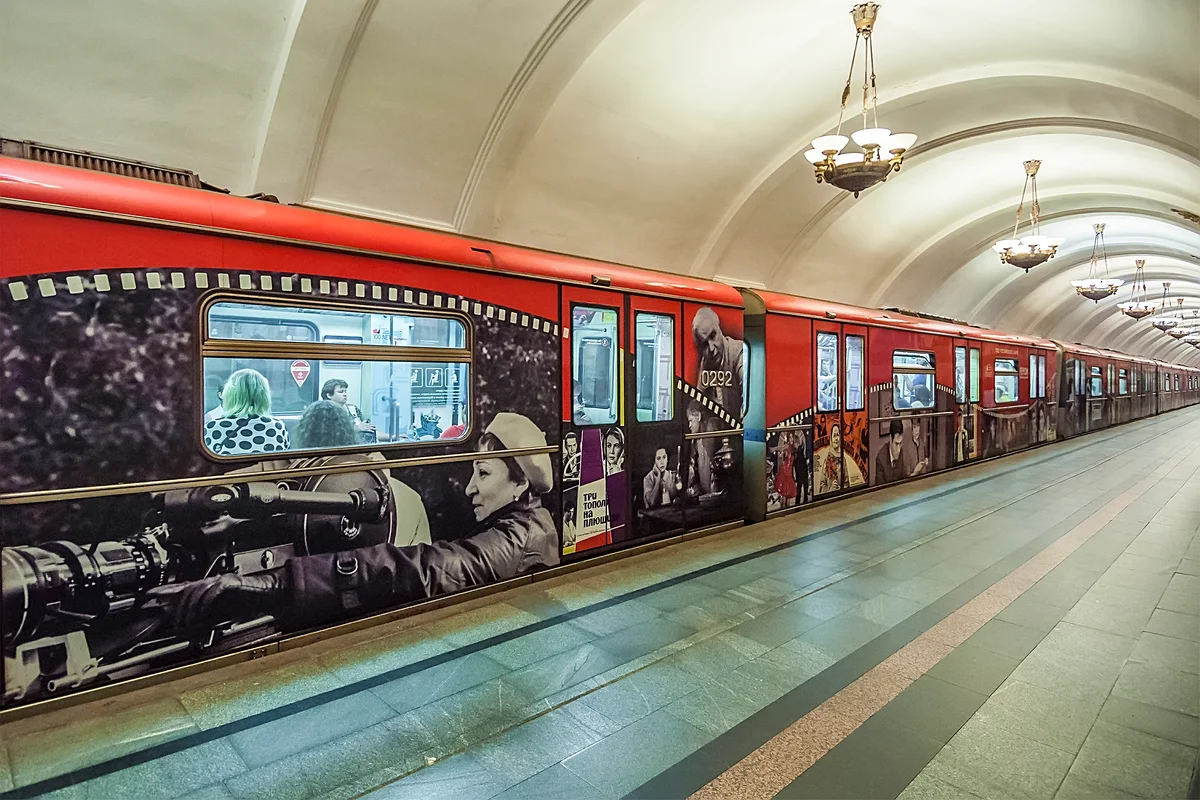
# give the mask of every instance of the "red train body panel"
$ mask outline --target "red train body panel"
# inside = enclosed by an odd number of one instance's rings
[[[284,636],[509,579],[657,538],[732,524],[1189,405],[1200,401],[1200,371],[1082,346],[723,284],[239,198],[11,159],[0,159],[0,343],[10,400],[0,410],[0,543],[3,549],[4,708],[38,701],[277,641]],[[161,615],[181,591],[270,574],[281,581],[271,606],[173,627]]]

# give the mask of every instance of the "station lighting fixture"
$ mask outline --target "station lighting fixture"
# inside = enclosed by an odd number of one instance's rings
[[[1024,164],[1026,177],[1017,211],[1012,238],[997,241],[992,249],[999,254],[1002,263],[1006,263],[1026,271],[1054,257],[1057,249],[1065,239],[1041,236],[1039,223],[1040,209],[1037,193],[1037,174],[1041,160],[1026,160]],[[1029,235],[1018,237],[1026,194],[1031,189],[1032,196]]]
[[[1098,302],[1114,294],[1125,281],[1108,277],[1108,267],[1103,235],[1105,228],[1105,223],[1094,223],[1093,228],[1095,237],[1089,267],[1089,278],[1082,280],[1071,281],[1076,291],[1082,297]],[[1102,256],[1106,278],[1097,277],[1097,267]]]
[[[1166,333],[1173,338],[1187,341],[1187,337],[1200,333],[1200,312],[1193,312],[1190,316],[1186,317],[1180,316],[1177,320],[1177,325],[1169,330]]]
[[[1164,316],[1171,311],[1169,301],[1169,289],[1172,282],[1166,281],[1163,284],[1163,298],[1159,310],[1159,315],[1154,319],[1150,321],[1152,325],[1160,330],[1166,331],[1174,327],[1178,324],[1178,319],[1174,317]],[[1178,298],[1178,310],[1182,311],[1183,298]]]
[[[856,198],[861,191],[886,180],[891,171],[899,171],[905,152],[913,146],[918,136],[911,133],[894,133],[886,128],[879,127],[877,111],[877,87],[871,34],[877,17],[879,5],[869,2],[855,5],[851,12],[856,29],[856,36],[849,74],[841,98],[841,105],[836,133],[818,137],[812,141],[812,148],[803,155],[814,167],[816,180],[853,193]],[[861,116],[863,127],[848,138],[840,134],[852,81],[860,40],[864,50],[864,72]],[[842,153],[843,149],[851,139],[863,152]],[[867,122],[869,113],[872,117],[872,123]]]
[[[1135,263],[1136,267],[1135,278],[1131,288],[1131,300],[1117,305],[1122,313],[1134,319],[1139,320],[1154,313],[1156,309],[1153,303],[1149,302],[1146,298],[1147,289],[1144,277],[1144,259],[1137,259]]]

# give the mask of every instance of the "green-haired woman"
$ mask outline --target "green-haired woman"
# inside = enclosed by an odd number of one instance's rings
[[[235,371],[229,378],[221,391],[223,418],[207,421],[204,426],[204,437],[206,448],[219,455],[231,456],[269,453],[286,451],[290,445],[287,431],[282,422],[269,416],[271,403],[270,387],[266,377],[251,368]]]

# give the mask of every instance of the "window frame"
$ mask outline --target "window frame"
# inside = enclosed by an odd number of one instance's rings
[[[1118,395],[1129,395],[1129,383],[1128,370],[1125,368],[1118,368]]]
[[[353,302],[305,297],[265,297],[234,292],[218,291],[205,298],[197,307],[197,324],[199,332],[199,368],[194,397],[193,429],[199,451],[206,459],[222,463],[257,461],[273,458],[320,457],[336,454],[413,448],[460,445],[472,437],[477,428],[474,382],[475,331],[473,321],[467,313],[454,309],[431,309],[361,301]],[[225,455],[212,452],[204,442],[206,360],[210,358],[228,358],[345,363],[422,363],[467,365],[467,385],[461,401],[467,410],[467,426],[461,437],[446,440],[382,441],[335,448],[291,449],[269,453]],[[463,327],[463,345],[459,347],[424,347],[344,343],[321,341],[299,342],[221,338],[211,336],[208,323],[214,307],[223,303],[274,307],[284,311],[315,309],[353,314],[417,317],[458,321]],[[319,334],[320,330],[314,323],[304,322]]]
[[[995,405],[1012,405],[1020,402],[1019,383],[1019,374],[1020,358],[993,358],[993,398]],[[1002,401],[998,398],[998,385],[995,380],[1001,376],[1011,376],[1015,378],[1015,384],[1014,399]],[[1006,368],[1002,370],[1000,366],[1001,362],[1007,362],[1012,364],[1012,368]]]
[[[1104,374],[1102,366],[1098,365],[1092,365],[1088,367],[1087,378],[1088,398],[1100,398],[1104,397]]]
[[[634,417],[633,422],[637,424],[652,424],[672,421],[676,419],[676,402],[674,382],[676,371],[676,334],[675,315],[669,312],[640,309],[633,311],[633,344],[635,349],[634,370],[634,388],[633,395]],[[643,317],[651,317],[659,320],[666,319],[670,324],[670,336],[669,340],[670,354],[670,367],[671,379],[668,392],[670,413],[666,419],[657,419],[643,420],[639,419],[638,394],[640,383],[642,359],[636,351],[638,340],[637,336],[638,320]]]
[[[821,336],[830,336],[834,338],[834,344],[833,351],[835,359],[840,359],[841,336],[839,332],[816,330],[814,338],[814,346],[816,354],[813,365],[816,372],[814,384],[815,398],[814,406],[817,414],[841,413],[842,409],[841,390],[842,392],[840,364],[835,362],[832,372],[835,382],[833,397],[835,398],[835,406],[830,409],[821,409],[821,403],[820,378]]]
[[[960,346],[955,345],[954,350],[955,384],[955,399],[957,404],[964,404],[968,402],[969,384],[969,373],[967,351],[968,348],[964,345]],[[962,379],[961,393],[958,383],[958,376],[961,356]]]
[[[968,377],[969,389],[969,402],[974,403],[980,403],[982,395],[981,386],[981,366],[982,362],[981,353],[981,348],[975,347],[971,347],[969,355],[969,373]]]
[[[934,352],[929,351],[902,349],[892,350],[891,358],[892,364],[892,403],[893,411],[897,413],[910,411],[917,412],[936,409],[936,357]],[[911,407],[901,408],[896,404],[896,394],[898,387],[897,375],[928,375],[932,379],[929,383],[930,393],[930,405],[915,409]],[[896,365],[897,355],[906,355],[928,358],[930,367],[919,367],[911,365]]]
[[[621,307],[597,304],[590,301],[570,301],[568,309],[571,331],[569,348],[571,355],[569,379],[571,383],[570,395],[572,406],[571,425],[578,429],[597,427],[623,427],[624,423],[621,396],[621,349],[620,345]],[[613,346],[613,382],[615,397],[615,421],[579,423],[575,421],[574,409],[576,357],[575,344],[577,340],[574,322],[575,316],[574,312],[578,308],[596,311],[613,311],[616,315],[616,321]]]
[[[845,412],[865,410],[866,383],[865,385],[866,361],[865,336],[861,334],[845,334],[845,352],[846,356],[845,363],[846,377],[845,388]],[[859,344],[859,361],[858,390],[859,402],[857,406],[851,406],[850,391],[852,385],[851,374],[850,346],[851,340],[857,340]]]

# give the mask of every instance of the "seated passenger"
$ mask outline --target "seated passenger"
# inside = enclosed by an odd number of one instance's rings
[[[208,421],[204,426],[204,441],[209,450],[219,455],[245,455],[277,452],[287,450],[290,445],[287,431],[283,423],[269,416],[271,405],[270,386],[265,376],[253,369],[241,369],[231,375],[222,390],[222,418]]]
[[[310,405],[304,412],[296,427],[295,449],[324,449],[350,447],[360,444],[359,434],[344,406],[329,400],[320,400]]]
[[[923,384],[919,384],[914,387],[913,398],[909,408],[927,408],[931,407],[931,397],[929,389]]]
[[[362,416],[360,409],[356,406],[348,402],[348,383],[340,379],[330,379],[323,384],[321,391],[321,399],[331,401],[342,407],[348,414],[358,434],[359,442],[366,444],[375,443],[378,439],[376,426]]]

